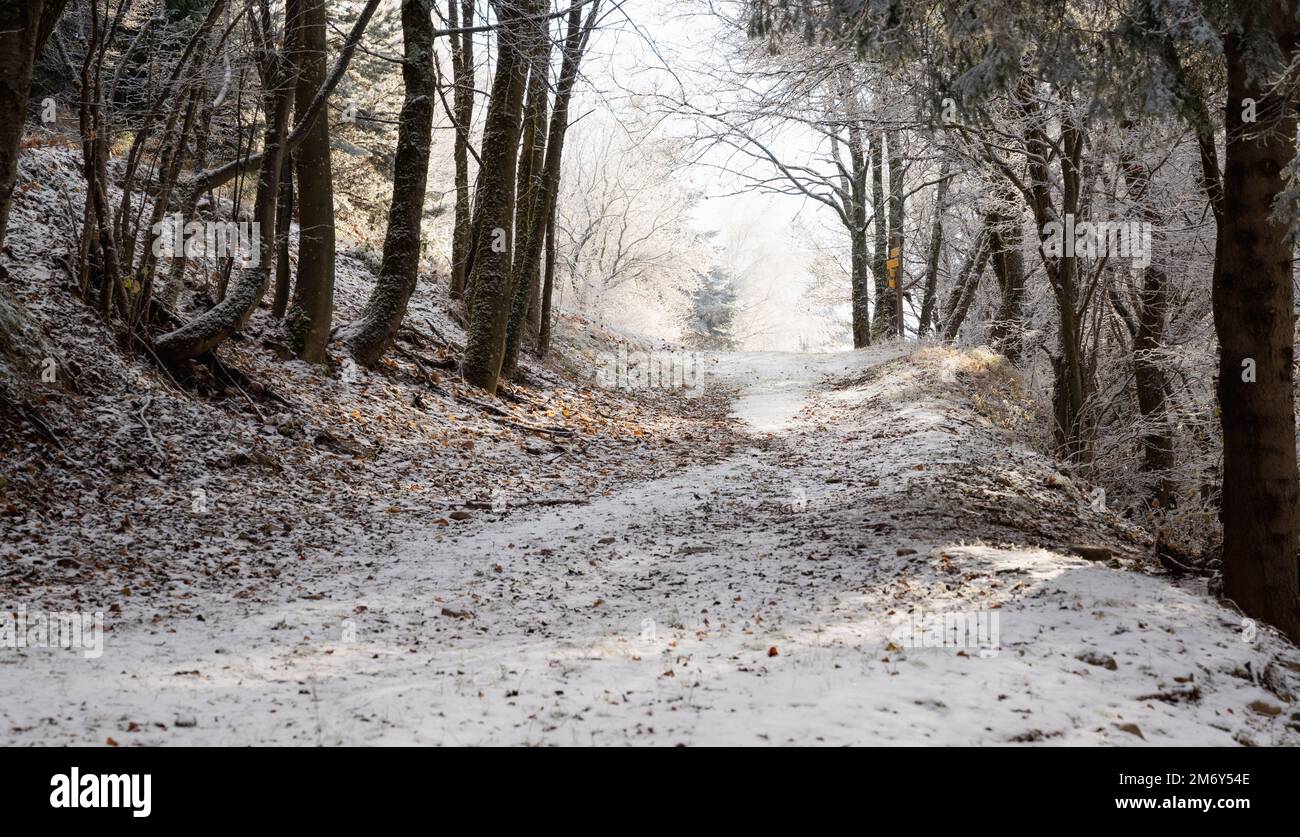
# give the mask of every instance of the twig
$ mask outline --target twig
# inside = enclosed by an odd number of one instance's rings
[[[138,416],[150,442],[158,453],[163,463],[166,464],[167,460],[167,456],[157,441],[145,416],[145,412],[152,403],[152,396],[146,396],[143,403],[137,411]]]

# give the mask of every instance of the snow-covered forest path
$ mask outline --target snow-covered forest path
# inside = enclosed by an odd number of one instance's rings
[[[753,442],[719,465],[688,469],[572,505],[484,510],[459,527],[411,533],[396,549],[314,556],[276,602],[223,601],[186,624],[121,626],[109,633],[103,658],[33,652],[0,674],[7,742],[162,744],[579,744],[1180,743],[1300,743],[1294,705],[1300,659],[1293,647],[1205,597],[1203,581],[1180,583],[1150,572],[1141,535],[1055,470],[1050,460],[1018,444],[1016,383],[992,356],[928,348],[910,356],[889,348],[837,355],[728,354],[708,359],[709,384],[735,390],[734,410]],[[968,615],[987,643],[925,648],[923,612]],[[1110,552],[1098,562],[1069,556],[1067,544],[1084,542]]]

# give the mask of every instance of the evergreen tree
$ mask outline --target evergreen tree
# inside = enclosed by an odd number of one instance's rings
[[[733,278],[722,268],[715,265],[704,276],[693,298],[691,320],[687,330],[686,342],[694,348],[713,350],[730,350],[735,348],[736,342],[733,331],[737,299]]]

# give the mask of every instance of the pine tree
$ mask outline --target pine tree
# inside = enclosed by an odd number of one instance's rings
[[[715,265],[704,276],[693,298],[691,321],[687,329],[686,342],[693,348],[712,350],[732,350],[737,346],[733,330],[737,307],[734,279],[722,268]]]

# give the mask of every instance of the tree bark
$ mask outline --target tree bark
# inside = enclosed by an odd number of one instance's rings
[[[1285,227],[1273,221],[1272,201],[1286,187],[1284,171],[1295,154],[1296,121],[1287,102],[1251,62],[1248,33],[1225,35],[1224,46],[1228,85],[1226,127],[1227,137],[1223,183],[1224,214],[1218,229],[1212,294],[1215,326],[1220,346],[1218,393],[1223,433],[1223,467],[1222,502],[1224,593],[1247,614],[1273,624],[1294,641],[1300,642],[1300,589],[1297,578],[1297,537],[1300,524],[1300,491],[1298,487],[1293,386],[1294,341],[1292,248]],[[1278,40],[1285,59],[1294,55],[1297,44],[1296,2],[1288,2],[1275,7],[1263,23]],[[1258,102],[1256,123],[1243,123],[1241,102],[1249,98]]]
[[[527,63],[534,47],[530,33],[534,30],[526,18],[538,8],[537,0],[492,0],[501,27],[498,33],[498,58],[490,102],[485,119],[480,185],[476,199],[477,230],[472,267],[467,281],[472,290],[469,302],[470,323],[462,370],[466,381],[495,395],[502,364],[510,299],[512,262],[511,245],[518,155]]]
[[[546,254],[541,298],[538,349],[539,358],[544,358],[549,349],[551,330],[553,293],[556,257],[557,257],[555,231],[556,215],[556,203],[553,199],[548,210],[546,233]]]
[[[299,218],[299,261],[292,302],[286,316],[286,325],[290,346],[298,357],[308,362],[324,362],[329,337],[333,310],[335,239],[331,157],[328,118],[324,114],[314,122],[294,154]],[[298,77],[295,92],[295,111],[304,116],[326,76],[326,35],[327,19],[325,0],[291,0],[290,7],[295,12],[289,20],[295,31],[294,52]]]
[[[849,222],[849,232],[851,248],[851,327],[854,349],[871,345],[872,331],[869,305],[871,273],[868,251],[866,206],[866,183],[869,176],[867,158],[864,148],[864,135],[860,124],[853,122],[848,129],[848,146],[851,170],[847,193],[848,198],[845,215]]]
[[[881,338],[890,331],[892,306],[889,302],[889,290],[886,266],[888,243],[888,216],[884,195],[883,149],[884,133],[877,133],[872,139],[870,152],[872,180],[872,200],[874,235],[874,252],[872,258],[872,268],[875,278],[875,307],[872,318],[872,333]]]
[[[451,43],[453,74],[453,106],[456,136],[453,155],[455,168],[455,186],[456,194],[451,264],[450,294],[454,299],[464,295],[466,280],[466,261],[470,243],[471,212],[468,167],[469,133],[473,116],[475,73],[473,61],[473,32],[450,35]],[[447,0],[449,28],[456,29],[462,20],[465,27],[471,27],[474,15],[474,0]],[[459,3],[462,11],[459,16],[457,9]]]
[[[421,247],[421,225],[430,154],[434,97],[433,30],[429,0],[402,0],[401,15],[405,55],[403,66],[405,97],[400,114],[392,196],[380,273],[361,319],[350,326],[344,339],[358,364],[369,366],[379,359],[391,344],[404,317],[409,299],[416,288]]]
[[[887,326],[893,325],[900,340],[905,337],[903,302],[905,272],[902,257],[905,218],[904,163],[897,130],[887,133],[890,196],[889,201],[889,258],[897,249],[900,262],[896,270],[896,286],[892,291],[885,322]]]

